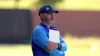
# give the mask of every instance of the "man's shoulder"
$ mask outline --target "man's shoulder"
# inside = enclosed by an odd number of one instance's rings
[[[35,31],[44,31],[45,30],[42,26],[38,25],[32,30]]]

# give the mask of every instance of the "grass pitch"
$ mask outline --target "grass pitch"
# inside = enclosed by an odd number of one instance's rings
[[[65,37],[64,39],[67,44],[68,49],[67,50],[65,53],[66,53],[66,56],[100,56],[100,39],[92,38],[85,38],[81,39],[73,38],[69,38]],[[0,56],[32,56],[31,45],[17,44],[9,45],[11,44],[0,44]]]

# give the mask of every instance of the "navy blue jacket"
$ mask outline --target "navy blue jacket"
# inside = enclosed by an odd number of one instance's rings
[[[48,43],[49,35],[48,36],[49,30],[50,29],[55,30],[56,30],[56,27],[51,26],[50,28],[49,28],[45,25],[42,23],[39,24],[39,25],[35,27],[32,33],[32,48],[33,56],[65,56],[65,53],[64,53],[67,49],[66,43],[64,41],[61,36],[59,36],[60,38],[60,43],[59,44],[61,48],[52,50],[49,51],[44,48]]]

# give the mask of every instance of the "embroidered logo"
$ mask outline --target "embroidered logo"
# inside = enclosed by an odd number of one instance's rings
[[[49,10],[48,6],[46,9],[47,10]]]

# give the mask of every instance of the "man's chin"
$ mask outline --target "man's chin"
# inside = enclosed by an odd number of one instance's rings
[[[54,24],[54,22],[49,22],[46,24],[50,25]]]
[[[54,24],[55,21],[45,21],[46,24],[50,25]]]
[[[49,23],[49,25],[51,25],[55,23],[53,22],[54,23]]]

